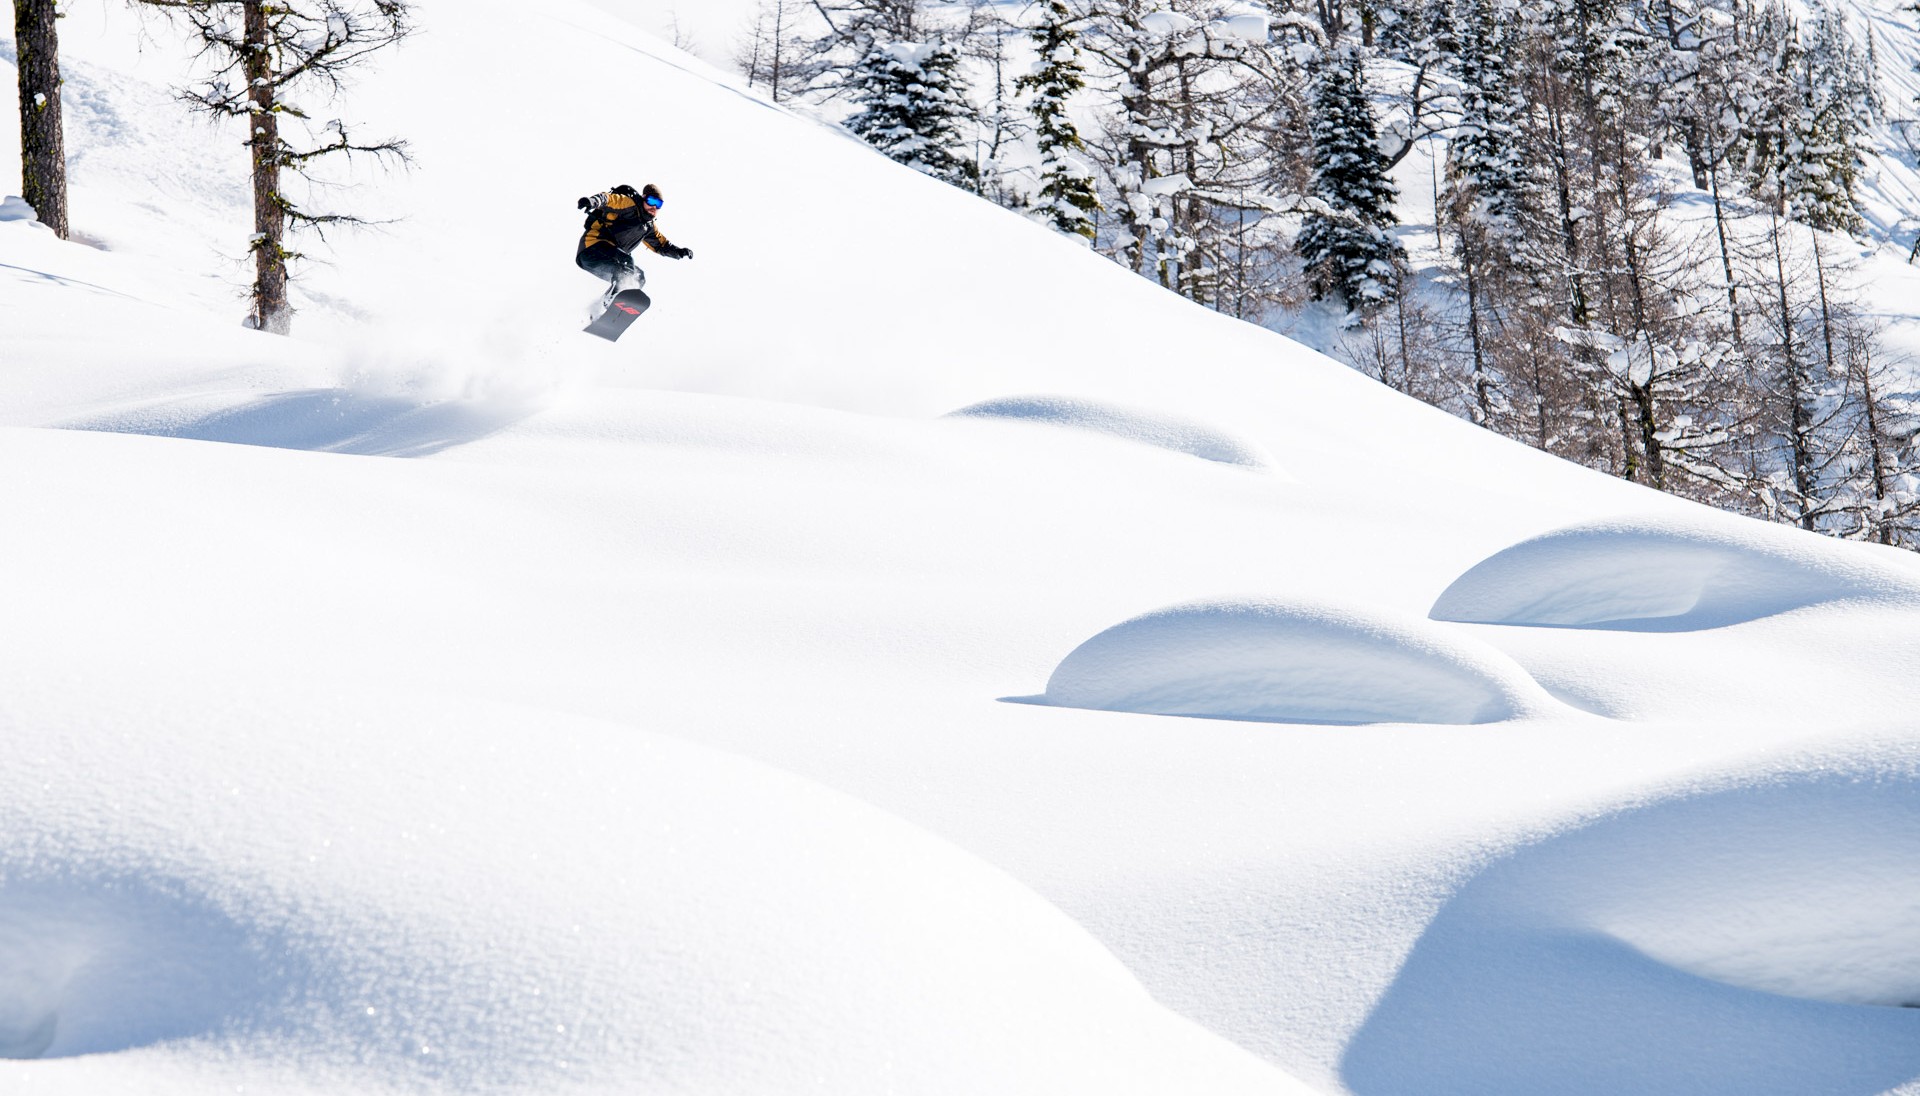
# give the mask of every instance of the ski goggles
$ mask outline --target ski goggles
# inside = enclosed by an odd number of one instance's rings
[[[663,207],[664,203],[663,198],[657,195],[649,195],[643,198],[643,203],[650,209],[657,210]]]

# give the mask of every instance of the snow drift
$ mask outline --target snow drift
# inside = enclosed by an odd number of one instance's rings
[[[1085,641],[1061,662],[1048,681],[1045,700],[1063,706],[1143,713],[1311,723],[1488,723],[1542,710],[1552,703],[1517,664],[1491,648],[1417,620],[1394,619],[1341,606],[1277,598],[1186,603],[1132,618]]]
[[[1343,1079],[1360,1096],[1464,1096],[1491,1092],[1605,1096],[1627,1093],[1686,1093],[1690,1096],[1865,1096],[1893,1089],[1920,1073],[1920,1007],[1920,974],[1920,785],[1913,772],[1841,771],[1739,781],[1730,787],[1627,807],[1591,825],[1542,842],[1481,872],[1436,917],[1344,1058]]]
[[[171,1088],[152,1077],[153,1057],[187,1060],[221,1046],[220,1061],[290,1066],[316,1087],[349,1092],[396,1081],[423,1089],[566,1091],[579,1084],[660,1092],[866,1090],[878,1076],[910,1092],[1010,1091],[1050,1076],[1044,1087],[1154,1092],[1206,1075],[1215,1091],[1294,1092],[1281,1074],[1161,1009],[1084,930],[994,868],[868,806],[758,764],[627,727],[387,693],[349,702],[283,687],[270,696],[229,696],[205,713],[169,685],[109,688],[115,706],[154,711],[120,756],[100,757],[89,729],[62,729],[34,701],[0,703],[0,729],[44,756],[85,757],[88,796],[128,807],[104,816],[62,810],[67,791],[16,765],[0,778],[0,1057],[87,1058],[95,1075],[148,1092],[212,1090],[204,1071]],[[0,1088],[30,1084],[36,1075],[0,1070]]]
[[[1846,544],[1758,522],[1703,516],[1690,521],[1638,518],[1579,524],[1524,541],[1483,560],[1451,584],[1433,605],[1431,618],[1443,621],[1655,631],[1685,631],[1729,625],[1821,603],[1845,600],[1920,607],[1920,570],[1909,557],[1878,548]]]
[[[1176,414],[1133,408],[1091,399],[1060,396],[1022,396],[984,401],[950,413],[952,417],[991,418],[1027,421],[1103,433],[1135,443],[1157,447],[1219,463],[1264,471],[1274,470],[1274,460],[1262,446],[1224,430]]]

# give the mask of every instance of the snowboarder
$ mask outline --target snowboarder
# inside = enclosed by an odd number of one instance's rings
[[[624,183],[594,196],[578,198],[577,207],[587,214],[575,261],[581,269],[609,281],[609,288],[602,302],[603,313],[586,330],[613,340],[651,304],[644,291],[645,275],[633,262],[631,252],[643,243],[655,253],[674,259],[692,259],[693,250],[673,244],[659,232],[654,218],[665,203],[658,187],[650,183],[638,192]]]

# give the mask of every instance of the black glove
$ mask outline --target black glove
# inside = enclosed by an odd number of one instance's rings
[[[577,208],[581,210],[586,210],[590,208],[592,204],[592,200],[588,197],[582,197],[577,200]]]
[[[679,247],[674,257],[677,259],[690,260],[693,256],[693,251],[689,248],[683,247]]]

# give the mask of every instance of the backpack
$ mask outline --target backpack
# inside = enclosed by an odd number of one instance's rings
[[[622,184],[603,194],[598,202],[590,202],[584,226],[585,235],[581,244],[584,249],[606,241],[629,251],[636,245],[649,219],[636,191]]]

